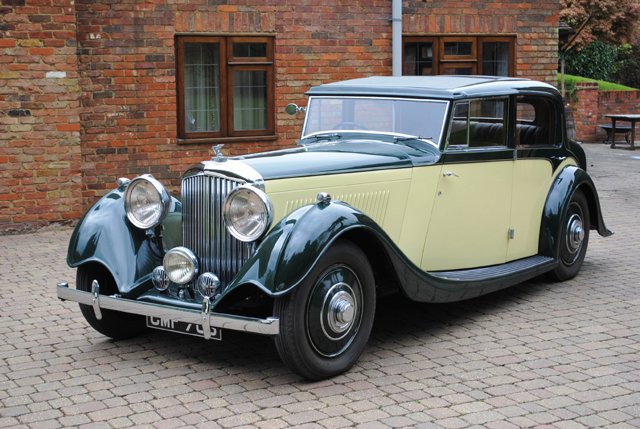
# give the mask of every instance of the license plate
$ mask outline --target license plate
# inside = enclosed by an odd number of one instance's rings
[[[146,318],[146,325],[151,328],[173,332],[176,332],[193,336],[204,337],[204,333],[202,325],[156,317],[148,316]],[[215,327],[210,327],[211,333],[210,339],[221,341],[221,330]]]

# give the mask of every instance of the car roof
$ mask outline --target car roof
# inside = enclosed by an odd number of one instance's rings
[[[475,76],[442,75],[438,76],[378,76],[355,79],[320,85],[312,88],[306,94],[311,96],[322,95],[393,96],[450,99],[484,96],[506,95],[528,93],[544,93],[555,96],[559,96],[557,89],[550,85],[542,82],[521,78],[486,76]]]

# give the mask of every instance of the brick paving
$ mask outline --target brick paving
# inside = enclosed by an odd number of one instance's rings
[[[54,228],[20,236],[0,236],[0,427],[52,428],[74,426],[101,427],[314,428],[386,428],[407,427],[440,428],[483,427],[640,428],[640,267],[637,262],[640,239],[640,153],[595,144],[586,146],[591,173],[598,188],[607,224],[616,234],[606,240],[593,233],[583,270],[576,279],[560,284],[538,279],[491,295],[461,303],[442,305],[415,304],[396,296],[380,304],[371,340],[358,364],[346,374],[322,382],[306,383],[281,364],[270,338],[227,332],[223,343],[157,332],[131,340],[114,342],[91,330],[82,318],[76,304],[57,301],[54,286],[59,280],[73,281],[75,273],[64,264],[70,228]]]

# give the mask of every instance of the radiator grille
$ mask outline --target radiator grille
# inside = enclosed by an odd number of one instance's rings
[[[226,197],[231,191],[243,183],[225,178],[200,174],[184,178],[182,182],[183,226],[183,245],[191,250],[198,256],[200,264],[200,272],[211,272],[218,276],[223,287],[229,283],[254,250],[254,244],[241,242],[229,234],[224,224],[223,215],[223,205]]]

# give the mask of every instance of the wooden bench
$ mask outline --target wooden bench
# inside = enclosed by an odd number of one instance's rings
[[[624,134],[625,140],[627,144],[630,144],[630,137],[632,129],[631,125],[616,125],[615,130],[617,134]],[[598,126],[605,131],[607,136],[605,140],[603,140],[603,144],[607,144],[615,141],[615,136],[612,136],[613,128],[613,124],[601,124]]]

